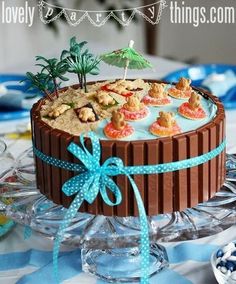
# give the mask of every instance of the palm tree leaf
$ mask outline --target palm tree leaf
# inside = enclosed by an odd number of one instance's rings
[[[92,70],[88,73],[91,75],[98,75],[99,74],[99,70]]]
[[[71,56],[70,52],[66,50],[63,50],[61,54],[60,59],[62,60],[66,59],[66,58]]]
[[[83,41],[83,42],[78,43],[78,45],[80,48],[81,49],[87,44],[89,43],[87,41]]]
[[[35,66],[38,66],[44,68],[48,66],[42,64],[38,63],[39,64],[35,64]]]
[[[69,79],[68,78],[61,75],[60,75],[57,77],[63,81],[68,81]]]
[[[75,36],[71,38],[70,41],[70,47],[74,47],[72,46],[76,45],[77,41],[76,43],[76,37]]]
[[[46,62],[47,64],[49,60],[42,56],[36,56],[36,61],[42,60]]]

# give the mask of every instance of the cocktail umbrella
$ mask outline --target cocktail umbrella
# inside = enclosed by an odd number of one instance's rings
[[[125,80],[127,75],[127,70],[130,69],[140,69],[151,68],[153,67],[150,62],[149,62],[140,54],[133,48],[134,42],[135,41],[131,40],[128,47],[126,48],[119,49],[110,53],[105,54],[100,56],[101,60],[110,65],[116,66],[122,68],[124,68],[124,75],[123,79]]]

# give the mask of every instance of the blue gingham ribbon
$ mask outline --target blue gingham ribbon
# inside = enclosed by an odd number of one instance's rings
[[[120,158],[114,157],[110,157],[100,166],[101,150],[99,140],[93,132],[90,132],[86,135],[91,139],[92,151],[90,153],[85,146],[84,134],[80,136],[81,147],[72,142],[68,147],[68,151],[81,161],[82,165],[77,164],[64,161],[46,155],[34,147],[34,152],[36,156],[45,162],[54,166],[73,171],[78,172],[79,174],[65,182],[61,190],[68,196],[76,195],[65,215],[64,219],[59,228],[54,244],[53,258],[54,266],[54,271],[58,280],[58,258],[60,246],[65,232],[67,228],[77,213],[84,200],[91,204],[97,197],[100,191],[103,200],[107,205],[112,206],[119,205],[122,201],[122,194],[117,184],[113,181],[112,177],[120,175],[124,175],[128,178],[134,192],[139,212],[141,232],[141,271],[142,273],[141,284],[149,284],[149,232],[147,219],[145,209],[137,186],[131,176],[135,174],[154,174],[170,172],[193,167],[204,163],[218,156],[224,149],[226,145],[225,140],[216,148],[209,152],[200,156],[176,162],[167,163],[156,165],[132,166],[124,166],[123,162]],[[116,201],[112,201],[107,194],[107,190],[112,191]]]

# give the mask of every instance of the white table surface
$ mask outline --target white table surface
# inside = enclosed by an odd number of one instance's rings
[[[52,243],[44,240],[41,236],[34,232],[32,236],[29,240],[24,240],[21,226],[18,224],[10,234],[0,241],[0,253],[3,253],[29,249],[33,248],[45,250],[52,250]],[[201,262],[189,261],[186,263],[171,265],[172,269],[184,276],[194,284],[216,284],[209,262]],[[175,70],[184,67],[184,64],[163,59],[156,57],[149,58],[155,67],[154,71],[145,70],[137,72],[129,71],[129,77],[134,78],[138,76],[144,78],[151,78],[158,79]],[[227,141],[227,153],[236,153],[236,141],[235,137],[236,129],[236,110],[231,111],[226,111],[226,117],[227,121],[226,125]],[[195,243],[210,243],[222,245],[232,240],[236,239],[236,226],[214,236],[193,241]],[[23,275],[32,272],[32,266],[25,269],[13,270],[4,272],[0,272],[0,283],[7,284],[13,284]],[[9,150],[15,157],[31,145],[31,141],[19,140],[15,141],[5,140],[5,141],[9,147]],[[29,119],[22,119],[22,120],[3,122],[0,123],[0,134],[6,132],[13,131],[17,124],[27,123]],[[96,283],[96,279],[83,273],[74,278],[63,282],[66,283],[92,284]],[[121,74],[121,70],[119,69],[106,66],[102,68],[102,74],[95,79],[111,78],[115,78]],[[25,73],[26,69],[17,68],[16,71]],[[70,82],[74,82],[73,78]],[[176,284],[182,284],[180,283],[173,283]]]

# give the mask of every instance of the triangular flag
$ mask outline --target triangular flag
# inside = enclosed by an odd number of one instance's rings
[[[47,24],[56,20],[61,17],[64,13],[64,9],[61,7],[54,6],[45,2],[46,1],[41,1],[38,6],[39,6],[39,10],[40,18],[41,19],[43,23]]]
[[[111,16],[109,11],[88,11],[87,13],[87,17],[91,24],[92,24],[97,27],[101,27],[102,26],[108,21]]]
[[[154,25],[159,23],[161,18],[162,12],[165,7],[167,7],[166,2],[165,0],[161,0],[152,4],[137,8],[136,9],[137,14],[141,15],[145,20]]]
[[[68,23],[72,26],[76,26],[80,24],[87,16],[87,12],[86,11],[72,10],[65,10],[65,16],[67,20]]]
[[[126,9],[122,10],[116,10],[112,11],[112,14],[111,14],[113,18],[123,26],[128,26],[132,20],[136,13],[137,12],[133,9]]]

